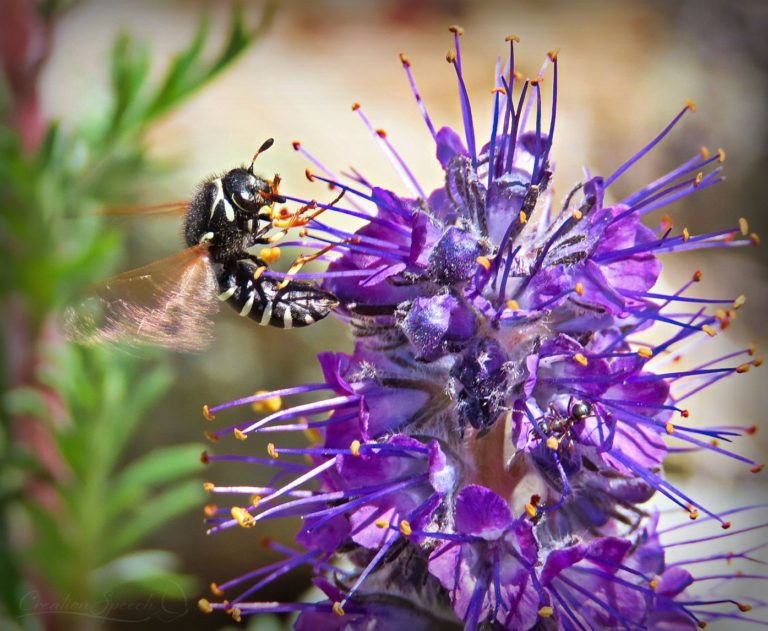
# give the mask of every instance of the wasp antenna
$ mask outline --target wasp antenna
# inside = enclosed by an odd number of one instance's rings
[[[253,167],[256,160],[259,155],[269,149],[274,143],[274,138],[269,138],[265,140],[254,155],[251,163],[249,169],[250,172],[253,173]]]

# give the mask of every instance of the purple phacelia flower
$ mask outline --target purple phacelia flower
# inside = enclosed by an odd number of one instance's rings
[[[340,300],[337,315],[348,323],[356,341],[353,353],[321,353],[322,382],[252,396],[206,410],[206,417],[238,405],[259,404],[270,414],[210,434],[211,438],[304,430],[312,443],[304,449],[268,445],[269,458],[239,458],[274,468],[275,474],[265,486],[208,487],[214,492],[243,494],[249,504],[208,510],[211,532],[283,517],[302,517],[296,550],[270,542],[286,559],[213,588],[217,596],[238,592],[224,602],[201,601],[203,610],[225,610],[236,616],[261,612],[298,612],[297,629],[481,628],[486,629],[686,629],[704,626],[707,619],[750,620],[746,613],[765,604],[706,589],[716,577],[738,586],[749,573],[695,574],[699,563],[732,560],[752,561],[755,548],[669,563],[664,556],[666,534],[717,520],[726,531],[730,523],[663,477],[663,464],[670,451],[706,450],[744,462],[756,472],[762,467],[722,445],[751,430],[737,426],[699,427],[687,423],[686,399],[721,379],[760,364],[751,348],[683,368],[675,360],[680,349],[705,342],[728,324],[744,297],[706,300],[687,295],[698,274],[672,295],[653,290],[661,272],[660,253],[755,243],[743,219],[736,227],[705,235],[674,234],[667,218],[654,230],[641,221],[653,211],[719,182],[724,154],[703,151],[648,186],[616,202],[609,201],[612,185],[667,135],[693,105],[688,103],[656,138],[608,177],[590,176],[572,189],[559,209],[553,203],[551,151],[557,118],[557,54],[550,52],[536,79],[523,81],[514,66],[515,37],[509,39],[509,60],[496,66],[490,139],[480,146],[462,72],[459,28],[453,28],[456,50],[447,57],[457,76],[464,134],[434,127],[416,87],[408,59],[401,58],[444,174],[444,186],[427,194],[381,129],[377,131],[357,103],[353,108],[404,179],[407,196],[379,188],[355,171],[344,181],[295,142],[319,172],[306,174],[344,193],[330,204],[284,196],[305,205],[291,216],[305,227],[298,244],[330,262],[325,272],[303,273],[295,265],[290,277],[316,278]],[[271,603],[252,600],[258,589],[299,565],[311,565],[325,600],[318,603]],[[647,504],[658,493],[701,520],[658,530],[658,513]],[[353,233],[326,223],[322,211],[365,220]],[[668,546],[732,539],[739,531],[691,537]],[[551,65],[551,111],[542,104],[545,76]],[[269,403],[304,394],[311,400],[284,408]],[[736,509],[732,514],[752,516],[754,509]]]

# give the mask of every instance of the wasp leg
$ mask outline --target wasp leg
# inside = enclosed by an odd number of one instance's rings
[[[315,201],[301,207],[297,211],[290,213],[285,209],[276,216],[271,217],[271,226],[281,230],[270,238],[270,243],[276,242],[283,238],[291,228],[307,226],[306,225],[312,220],[340,201],[343,197],[346,191],[342,190],[330,203],[319,207]]]

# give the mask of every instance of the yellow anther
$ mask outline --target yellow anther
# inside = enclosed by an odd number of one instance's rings
[[[743,295],[740,295],[735,299],[733,303],[733,307],[734,309],[738,309],[742,307],[746,302],[746,296],[742,294]]]
[[[231,516],[235,519],[240,526],[244,528],[251,528],[255,526],[255,521],[253,516],[245,509],[241,507],[233,506],[230,512]]]
[[[279,455],[275,447],[274,443],[268,443],[267,448],[267,452],[270,457],[274,459],[278,458],[280,456]]]
[[[374,522],[376,527],[381,528],[379,529],[384,529],[389,527],[389,523],[386,519],[381,519]]]
[[[209,409],[208,405],[204,405],[202,409],[204,418],[209,421],[213,421],[215,419],[215,415],[212,414],[209,410]]]
[[[690,99],[687,99],[685,103],[686,108],[692,112],[692,113],[696,112],[697,107],[694,101]]]
[[[675,429],[674,425],[670,422],[665,423],[665,430],[668,434],[672,435],[674,433]]]
[[[212,518],[217,514],[218,510],[217,505],[213,504],[206,504],[203,509],[204,515],[208,518]]]
[[[410,67],[411,63],[409,59],[403,52],[399,53],[399,57],[403,66],[408,67]]]
[[[725,161],[726,157],[726,153],[724,149],[720,148],[719,147],[717,151],[718,157],[718,161],[719,163],[723,163]]]
[[[722,309],[716,309],[714,314],[715,318],[719,320],[719,321],[723,321],[727,320],[727,313]]]
[[[456,59],[456,55],[454,51],[450,50],[446,53],[446,61],[449,63],[454,63]]]
[[[706,146],[702,146],[700,149],[700,154],[701,158],[705,160],[709,158],[711,156],[711,152],[710,151]]]
[[[335,614],[339,616],[344,616],[345,614],[344,610],[343,610],[341,602],[337,601],[333,603],[332,609]]]
[[[743,612],[748,612],[752,610],[752,606],[748,604],[744,603],[738,603],[737,605],[740,611]]]
[[[690,238],[690,234],[687,228],[688,227],[684,227],[682,233],[682,237],[684,242],[687,242]]]
[[[637,355],[646,359],[650,359],[653,355],[653,351],[649,348],[645,347],[641,348],[637,350]]]
[[[673,226],[673,221],[671,217],[667,214],[664,214],[661,219],[661,225],[663,229],[667,230],[672,228]]]
[[[735,370],[736,373],[741,374],[749,372],[751,368],[751,364],[749,363],[746,363],[739,365]]]
[[[748,236],[751,242],[754,247],[758,247],[761,243],[761,239],[757,233],[752,233]]]
[[[521,81],[524,79],[524,75],[519,70],[515,70],[512,74],[515,80]]]
[[[350,451],[353,456],[360,456],[361,441],[357,440],[353,440],[351,444],[350,445]]]
[[[708,325],[703,325],[701,328],[702,331],[705,332],[708,336],[713,337],[717,335],[717,331],[715,329]]]
[[[406,520],[402,520],[399,524],[399,530],[405,537],[409,537],[412,533],[412,529],[410,523]]]
[[[765,467],[765,464],[760,464],[755,466],[750,469],[750,473],[757,474],[763,471]]]
[[[224,591],[220,589],[216,583],[212,582],[210,585],[210,589],[213,594],[218,597],[222,597],[224,595]]]
[[[456,35],[461,36],[464,34],[464,30],[461,26],[457,25],[453,25],[449,26],[449,32],[456,34]]]
[[[254,280],[258,280],[264,273],[267,269],[267,267],[265,266],[259,266],[255,271],[253,274],[253,278]]]
[[[694,187],[698,187],[700,185],[702,181],[704,176],[703,172],[698,172],[696,176],[695,177],[693,184]]]
[[[559,445],[558,439],[553,436],[549,436],[546,441],[546,445],[549,449],[556,450],[558,449]]]
[[[240,609],[236,607],[235,607],[231,609],[230,609],[228,613],[229,613],[235,622],[241,622],[242,618]]]
[[[760,367],[764,362],[764,357],[760,357],[754,360],[753,359],[752,365],[755,367]]]
[[[747,236],[749,233],[749,226],[748,222],[745,217],[744,219],[743,217],[738,219],[739,227],[742,236]]]
[[[265,248],[260,251],[259,256],[263,261],[270,265],[274,263],[279,260],[281,253],[280,249],[276,247],[271,247],[269,248]]]
[[[513,42],[517,43],[521,42],[519,36],[515,35],[509,35],[505,37],[505,41],[508,42]]]
[[[584,288],[583,283],[579,282],[578,282],[575,287],[575,288],[576,293],[580,296],[584,296]]]
[[[690,507],[692,508],[688,508],[689,518],[692,520],[696,520],[699,516],[699,511],[695,508]]]
[[[504,95],[508,94],[505,88],[501,86],[497,87],[494,87],[490,92],[493,94],[497,94]]]
[[[574,220],[578,221],[582,219],[583,217],[583,213],[579,210],[577,209],[572,212],[572,216]]]
[[[239,440],[243,441],[247,440],[248,436],[246,433],[241,430],[237,428],[233,429],[233,433],[236,439]]]
[[[579,364],[584,367],[585,367],[589,364],[587,357],[581,353],[577,353],[571,358]]]
[[[205,431],[207,432],[203,432],[203,434],[206,438],[208,440],[213,443],[217,443],[220,439],[218,435],[212,432]]]
[[[505,304],[508,309],[513,310],[519,310],[520,308],[519,302],[513,299],[508,299]]]
[[[755,343],[750,343],[747,348],[747,352],[749,356],[754,356],[756,352],[757,348]]]
[[[251,404],[251,408],[258,413],[273,413],[279,411],[282,407],[282,400],[280,396],[273,396],[256,401]],[[265,390],[260,390],[253,393],[257,396],[265,395],[269,392]]]
[[[650,589],[655,591],[657,589],[658,585],[659,582],[657,578],[655,578],[650,581],[649,580],[649,585]]]
[[[251,504],[252,508],[256,509],[259,505],[262,498],[258,495],[252,495],[250,499]]]
[[[548,51],[547,55],[552,62],[556,61],[559,53],[559,49],[560,48],[549,51]]]
[[[538,511],[537,507],[530,503],[526,503],[524,507],[525,510],[529,517],[533,519],[537,516]]]
[[[203,489],[208,493],[212,493],[215,489],[215,484],[211,482],[204,482],[203,485]]]
[[[479,256],[476,258],[476,262],[483,267],[486,271],[490,269],[491,265],[491,262],[489,258],[485,256]]]
[[[305,428],[303,432],[308,441],[313,444],[319,443],[322,439],[322,434],[315,428]]]
[[[538,615],[543,618],[549,618],[553,616],[554,612],[554,611],[553,607],[549,606],[542,606],[538,611]]]
[[[213,608],[210,602],[206,598],[202,598],[198,600],[198,607],[200,611],[204,613],[209,614],[213,612]]]
[[[527,215],[522,209],[519,213],[518,220],[520,224],[526,224],[528,219]]]

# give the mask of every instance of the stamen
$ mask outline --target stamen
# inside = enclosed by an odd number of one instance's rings
[[[473,168],[477,170],[477,154],[476,150],[474,126],[470,102],[468,94],[461,70],[460,59],[460,50],[457,46],[457,53],[449,55],[447,59],[454,67],[457,77],[459,89],[460,101],[467,145]],[[458,45],[458,33],[455,38]]]
[[[363,111],[359,104],[355,103],[353,109],[361,119],[366,127],[371,133],[390,161],[403,182],[417,198],[423,199],[427,199],[427,195],[423,190],[412,172],[408,167],[405,162],[389,141],[386,134],[381,130],[376,130]]]
[[[428,112],[417,86],[411,70],[411,61],[402,53],[400,53],[400,60],[406,72],[410,87],[422,114],[422,116],[433,138],[436,138],[436,131],[428,114]]]
[[[694,112],[695,108],[691,102],[687,102],[685,106],[662,131],[659,135],[658,135],[647,145],[615,171],[612,175],[605,179],[604,188],[606,189],[643,157],[653,149],[677,124],[686,112],[690,110]]]

